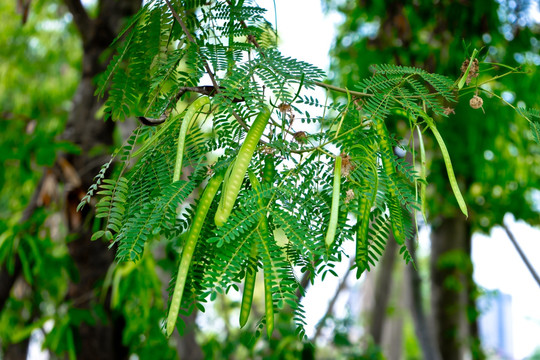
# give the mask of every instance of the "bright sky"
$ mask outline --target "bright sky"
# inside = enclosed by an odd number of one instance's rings
[[[490,290],[498,290],[512,297],[513,340],[514,358],[523,359],[531,354],[540,344],[540,289],[523,263],[503,230],[499,228],[493,230],[490,237],[479,235],[473,236],[473,259],[475,266],[474,278],[480,286]],[[328,69],[330,59],[328,55],[335,33],[335,25],[340,22],[340,16],[335,14],[328,17],[323,15],[319,1],[307,0],[284,1],[276,0],[277,16],[277,26],[280,36],[280,51],[285,55],[309,62],[320,67],[324,70]],[[308,337],[314,333],[314,327],[326,310],[327,304],[338,285],[338,279],[327,278],[323,285],[319,279],[314,286],[310,287],[304,303],[306,307],[308,324],[307,329]],[[507,216],[506,220],[522,248],[537,271],[540,272],[540,230],[532,228],[522,223],[516,223],[511,216]],[[275,25],[274,0],[260,0],[256,3],[268,10],[267,19]],[[346,296],[342,296],[335,307],[340,315],[344,315]],[[422,247],[430,247],[427,232],[423,232],[424,236],[420,241]],[[342,264],[341,273],[345,272],[348,264]],[[355,276],[350,276],[347,283],[351,284]],[[538,14],[538,0],[534,7]],[[350,254],[355,253],[352,248]]]

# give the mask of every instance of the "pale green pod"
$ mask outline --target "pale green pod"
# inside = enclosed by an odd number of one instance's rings
[[[217,173],[209,181],[200,199],[189,231],[186,238],[178,270],[176,282],[166,324],[166,335],[170,337],[174,329],[177,319],[188,273],[191,262],[200,233],[205,221],[207,213],[220,186],[223,180],[223,175]]]
[[[248,132],[244,141],[235,160],[228,171],[224,181],[224,186],[218,209],[215,216],[215,223],[218,227],[224,225],[229,217],[239,192],[250,162],[259,141],[269,120],[271,113],[270,108],[264,107],[255,120],[251,128]]]

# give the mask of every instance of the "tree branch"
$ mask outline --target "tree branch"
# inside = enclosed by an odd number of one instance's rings
[[[538,274],[536,272],[534,268],[527,258],[525,254],[517,242],[513,234],[505,223],[502,224],[502,225],[512,243],[516,249],[522,260],[537,283],[540,288],[540,278]]]
[[[15,282],[22,270],[22,265],[19,257],[17,256],[14,261],[15,261],[14,266],[12,272],[8,271],[7,266],[4,265],[0,270],[0,312],[3,308],[10,295],[11,290]]]
[[[338,287],[333,297],[329,303],[328,307],[325,313],[319,322],[316,326],[316,332],[312,340],[313,344],[315,341],[320,335],[325,322],[327,318],[331,316],[334,310],[334,307],[338,298],[343,291],[347,289],[347,280],[350,273],[354,264],[355,259],[351,258],[348,269],[347,270],[338,286]]]
[[[192,43],[197,46],[197,44],[184,23],[178,14],[174,9],[169,1],[170,0],[165,0],[171,12],[176,20],[182,28],[188,40]],[[220,88],[216,81],[215,77],[208,64],[206,60],[202,59],[203,65],[206,71],[210,78],[216,93],[220,93]],[[242,127],[248,132],[249,128],[242,118],[232,109],[232,114]],[[267,142],[259,141],[265,143]]]
[[[88,40],[89,34],[89,29],[92,27],[93,23],[92,19],[89,17],[87,12],[80,0],[64,0],[64,2],[68,8],[73,17],[74,24],[75,24],[82,38],[84,43]]]
[[[193,43],[193,44],[197,45],[194,38],[193,38],[185,24],[173,7],[169,0],[165,0],[167,5],[174,17],[181,27],[187,38],[189,42]],[[203,65],[206,71],[210,78],[216,92],[219,92],[219,86],[216,81],[215,77],[208,64],[206,60],[202,59]]]

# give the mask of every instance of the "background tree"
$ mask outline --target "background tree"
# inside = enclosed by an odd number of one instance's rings
[[[332,53],[336,61],[332,63],[331,70],[337,83],[347,83],[352,90],[361,78],[368,76],[369,65],[391,59],[396,64],[417,66],[430,71],[459,75],[466,52],[470,53],[472,48],[482,48],[488,62],[495,63],[481,68],[479,76],[471,80],[470,89],[459,96],[469,100],[476,94],[485,99],[481,109],[474,109],[464,100],[455,108],[449,103],[450,118],[439,123],[449,146],[457,177],[465,194],[470,212],[469,219],[463,217],[450,195],[440,154],[437,150],[427,156],[430,163],[428,197],[428,221],[431,228],[431,307],[438,346],[443,359],[461,359],[468,351],[476,358],[482,357],[478,342],[475,303],[478,292],[472,279],[472,264],[470,260],[471,236],[476,231],[488,232],[493,226],[502,225],[504,214],[509,213],[532,224],[539,220],[529,196],[538,183],[538,147],[520,134],[530,125],[515,115],[512,108],[516,106],[536,107],[538,103],[534,88],[538,78],[536,67],[538,63],[538,27],[528,16],[529,2],[512,1],[490,2],[463,2],[445,1],[432,3],[424,2],[409,4],[390,1],[346,1],[335,7],[346,19],[340,27]],[[529,74],[526,79],[512,76],[499,79],[496,84],[484,85],[483,71],[489,66],[497,67],[501,63],[517,66]],[[429,343],[423,342],[424,354],[429,354]],[[404,130],[398,124],[394,131],[400,133]]]
[[[101,1],[86,9],[80,1],[67,1],[63,3],[53,2],[41,3],[21,2],[23,15],[16,18],[12,2],[3,2],[3,42],[6,46],[2,79],[3,95],[3,134],[9,140],[4,142],[3,163],[10,165],[4,171],[7,186],[2,187],[4,218],[2,289],[2,343],[6,358],[26,358],[29,332],[50,320],[55,322],[45,341],[47,348],[58,354],[65,352],[80,358],[124,358],[128,353],[122,341],[125,325],[122,313],[111,309],[110,303],[98,300],[106,294],[99,291],[106,273],[114,257],[104,244],[90,241],[91,229],[86,225],[93,221],[91,212],[76,212],[77,205],[105,159],[113,142],[114,123],[100,121],[99,110],[104,101],[94,96],[95,88],[94,77],[105,69],[110,54],[109,47],[127,18],[135,13],[140,6],[139,1]],[[44,165],[48,166],[38,183],[34,168]],[[23,192],[10,187],[24,183]],[[18,202],[9,201],[13,194],[18,194]],[[77,28],[81,41],[77,39],[72,26]],[[75,75],[79,70],[81,74],[78,86]]]
[[[174,273],[180,253],[185,253],[201,210],[190,207],[177,219],[177,207],[194,187],[203,185],[210,172],[200,166],[209,151],[223,148],[226,154],[213,166],[217,177],[232,162],[231,173],[242,160],[232,161],[238,149],[238,138],[247,132],[247,143],[258,143],[248,130],[256,112],[260,112],[251,128],[267,119],[260,101],[269,96],[280,111],[274,111],[270,132],[264,133],[269,143],[255,151],[254,173],[250,173],[229,224],[220,229],[206,221],[201,234],[211,241],[198,245],[194,264],[187,274],[186,294],[181,303],[183,310],[199,306],[209,297],[223,298],[222,293],[237,285],[253,266],[264,268],[265,305],[263,321],[252,325],[241,342],[250,354],[269,354],[270,348],[295,348],[293,354],[313,356],[311,347],[294,345],[290,327],[275,323],[280,336],[269,339],[279,345],[259,351],[254,346],[253,332],[265,325],[268,335],[272,335],[272,311],[292,307],[294,315],[280,314],[301,324],[302,313],[295,301],[297,284],[288,261],[310,272],[332,272],[331,264],[342,256],[338,245],[353,238],[354,231],[345,220],[347,212],[363,199],[371,199],[377,209],[370,215],[377,226],[367,231],[378,238],[392,231],[400,242],[404,233],[411,233],[412,225],[400,218],[399,205],[414,207],[415,201],[393,169],[416,182],[415,174],[393,156],[385,129],[377,109],[362,110],[351,103],[324,106],[331,116],[313,116],[295,106],[299,104],[322,107],[317,101],[299,94],[303,87],[324,86],[320,69],[284,57],[275,50],[275,36],[260,16],[262,9],[229,2],[204,3],[190,2],[146,4],[115,43],[119,54],[100,78],[101,91],[111,95],[106,104],[94,97],[96,88],[93,81],[112,54],[106,48],[119,31],[122,17],[133,14],[141,4],[134,2],[101,2],[87,9],[80,2],[65,2],[82,39],[82,60],[73,52],[65,70],[74,84],[73,64],[81,61],[82,78],[78,87],[60,87],[67,92],[53,92],[39,82],[38,98],[26,104],[16,95],[25,92],[13,71],[1,81],[13,94],[13,98],[5,97],[3,117],[24,122],[5,122],[6,135],[25,127],[30,141],[22,153],[3,152],[4,160],[20,168],[7,168],[2,196],[6,217],[0,250],[2,267],[1,316],[2,346],[7,358],[25,357],[29,335],[34,329],[54,327],[46,333],[45,347],[60,356],[87,358],[123,358],[131,354],[144,358],[176,356],[160,326],[164,309],[158,268]],[[61,57],[38,37],[52,34],[73,45],[73,32],[64,32],[70,17],[59,22],[42,20],[39,10],[66,15],[64,5],[53,3],[28,14],[28,3],[21,3],[28,30],[35,41],[23,42],[19,25],[7,20],[16,36],[7,36],[12,50],[23,59],[40,59],[47,55]],[[185,160],[195,171],[185,180],[172,170],[181,150],[176,139],[181,117],[186,125],[191,117],[174,108],[179,97],[189,101],[188,91],[213,96],[217,137],[207,142],[208,135],[192,130],[187,141]],[[141,126],[116,154],[128,167],[115,167],[111,182],[104,181],[111,164],[102,154],[112,150],[114,123],[99,121],[104,114],[117,120],[136,115],[144,122],[162,122],[156,117],[173,113],[159,131]],[[94,218],[92,207],[76,210],[96,173],[104,195],[96,209],[99,219],[108,211],[110,215],[104,223]],[[313,135],[295,131],[294,118],[329,125],[329,130]],[[442,88],[439,93],[443,98],[451,85],[444,78],[414,70],[413,75]],[[279,186],[272,187],[272,176],[264,177],[258,186],[258,172],[267,170],[270,159],[277,160]],[[91,234],[113,240],[120,260],[139,260],[114,264],[106,242],[89,242]],[[281,228],[288,237],[288,245],[278,244],[263,223],[268,211],[270,229]],[[171,258],[155,257],[158,234],[170,239],[166,249]],[[17,179],[26,179],[26,199],[11,201]],[[387,67],[388,75],[398,81],[405,81],[408,69]],[[318,143],[333,142],[347,151],[342,155],[334,155]],[[28,169],[37,165],[51,166],[40,179]],[[369,116],[373,125],[360,130],[356,126],[361,116]],[[339,207],[336,199],[349,195],[353,189],[353,199]],[[197,86],[203,73],[208,75],[213,85]],[[70,114],[60,104],[74,94]],[[143,156],[130,172],[131,156]],[[372,94],[373,104],[382,105],[383,96]],[[55,198],[55,189],[60,183],[65,197]],[[222,207],[216,203],[205,210],[217,214]],[[208,341],[204,349],[210,354],[217,342]],[[369,193],[375,177],[380,191]],[[352,178],[362,182],[355,195]],[[266,84],[264,88],[250,77],[254,74]],[[393,185],[401,192],[399,201],[392,192]],[[143,148],[132,151],[140,136]],[[239,350],[230,344],[221,353]],[[407,103],[407,109],[415,113],[414,101]],[[255,57],[242,58],[241,52],[248,52]],[[434,104],[431,110],[441,113],[442,109]],[[291,169],[284,159],[297,163]],[[28,83],[41,80],[29,75]],[[340,191],[342,166],[345,179]],[[61,142],[52,141],[61,131]],[[38,133],[32,126],[44,124]],[[359,261],[356,266],[362,269],[367,264]],[[374,171],[361,165],[372,163]],[[356,136],[339,135],[340,130]],[[7,138],[6,147],[16,143]],[[359,215],[366,213],[353,209]]]

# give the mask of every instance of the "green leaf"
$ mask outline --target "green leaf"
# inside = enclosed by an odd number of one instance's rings
[[[96,232],[92,235],[91,240],[94,241],[100,239],[105,234],[105,230],[101,230]]]

